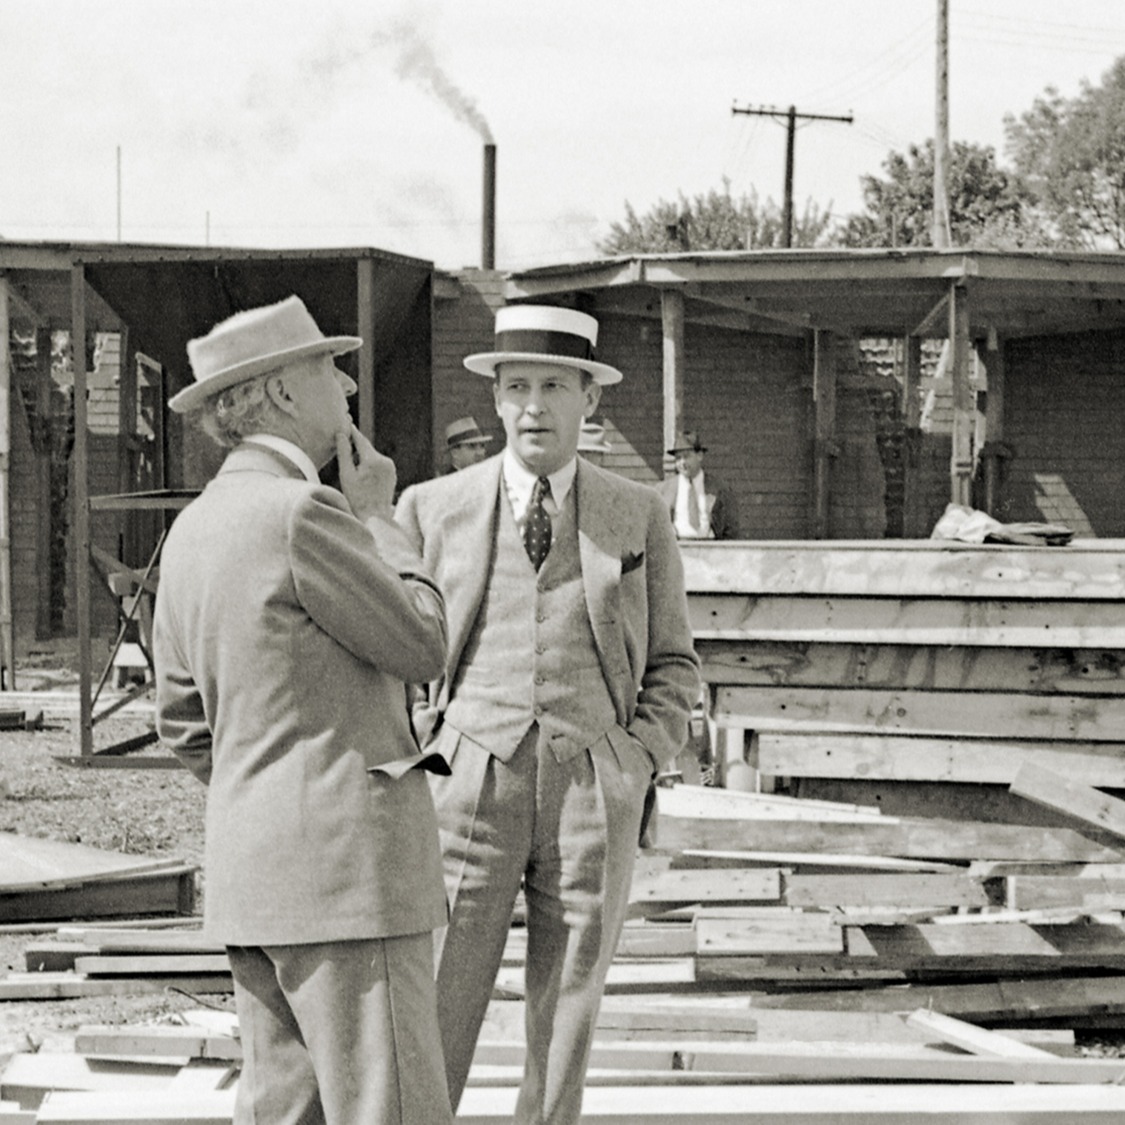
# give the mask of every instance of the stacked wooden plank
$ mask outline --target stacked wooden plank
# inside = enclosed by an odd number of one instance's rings
[[[1023,763],[1035,762],[1099,788],[1125,788],[1125,543],[1093,540],[1055,548],[927,542],[714,543],[683,546],[693,628],[719,726],[750,734],[754,764],[763,776],[785,778],[799,795],[881,805],[885,813],[957,810],[965,817],[1027,823],[1028,808],[1003,792]],[[732,757],[741,757],[741,737]]]
[[[206,939],[195,922],[186,919],[183,928],[151,929],[144,926],[64,926],[58,928],[55,940],[33,942],[25,947],[25,972],[12,972],[0,980],[0,999],[53,999],[111,995],[132,995],[163,991],[172,988],[193,993],[230,993],[233,987],[225,948]]]
[[[4,832],[0,834],[0,924],[150,914],[191,914],[194,907],[196,867],[177,859],[153,859],[80,845]]]

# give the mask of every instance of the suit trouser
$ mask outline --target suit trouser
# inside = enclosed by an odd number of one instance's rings
[[[527,909],[526,1002],[526,1060],[514,1125],[568,1125],[579,1120],[584,1077],[603,987],[625,917],[644,794],[652,763],[641,747],[623,735],[617,752],[604,735],[585,751],[560,763],[540,742],[534,725],[507,763],[494,759],[478,744],[448,727],[439,733],[438,744],[451,759],[452,777],[430,777],[438,812],[451,917],[445,933],[438,931],[438,1009],[451,1101],[459,1103],[509,931],[513,906],[522,881]]]
[[[319,944],[229,948],[243,1055],[233,1125],[439,1125],[452,1121],[436,1024],[432,932],[410,936]]]

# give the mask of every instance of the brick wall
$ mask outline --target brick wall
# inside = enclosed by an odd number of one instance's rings
[[[811,422],[812,354],[803,338],[757,335],[689,323],[685,332],[684,425],[699,431],[707,446],[706,471],[724,480],[736,493],[743,536],[752,539],[804,538],[808,536],[812,477]],[[603,424],[614,450],[603,458],[603,465],[631,479],[655,484],[673,471],[663,447],[662,336],[660,319],[608,315],[599,317],[598,357],[623,371],[623,382],[605,388],[594,420]],[[490,382],[465,371],[461,361],[467,353],[492,349],[494,310],[503,304],[501,274],[468,269],[438,281],[434,320],[435,467],[444,468],[444,426],[465,413],[499,438],[491,448],[499,450],[502,432],[494,413]],[[881,537],[885,532],[885,472],[878,441],[878,400],[863,382],[841,388],[836,402],[840,454],[833,463],[832,536],[838,538]]]
[[[494,409],[491,380],[464,369],[462,360],[471,353],[492,350],[494,341],[494,319],[496,310],[503,305],[503,275],[497,271],[465,270],[435,278],[432,351],[433,361],[433,408],[432,431],[434,473],[442,473],[447,467],[445,428],[449,423],[465,415],[473,416],[482,430],[495,436],[496,440],[488,447],[490,452],[497,452],[503,444],[502,429]]]
[[[1002,486],[1003,510],[997,515],[1003,520],[1063,522],[1079,536],[1125,537],[1125,333],[1089,333],[1078,335],[1009,340],[1005,349],[1005,443],[1013,449]]]

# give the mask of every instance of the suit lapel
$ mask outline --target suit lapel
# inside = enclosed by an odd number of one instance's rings
[[[617,628],[610,624],[616,620],[619,611],[618,598],[621,569],[622,546],[621,523],[628,516],[613,504],[613,492],[600,475],[579,457],[575,486],[580,559],[587,610],[599,652],[604,656],[616,648]]]
[[[457,474],[458,487],[454,497],[454,504],[445,519],[445,534],[456,549],[443,553],[440,585],[452,594],[446,605],[450,631],[448,668],[458,668],[462,653],[480,608],[492,569],[495,546],[497,506],[501,488],[501,455],[496,455],[480,465]]]

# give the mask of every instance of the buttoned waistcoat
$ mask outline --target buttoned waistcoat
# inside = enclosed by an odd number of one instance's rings
[[[699,664],[692,645],[679,551],[667,513],[657,491],[603,470],[579,458],[573,487],[582,588],[590,630],[617,724],[642,744],[657,770],[670,762],[686,742],[689,714],[699,695]],[[492,568],[500,504],[508,504],[501,482],[502,454],[455,474],[405,489],[396,510],[396,519],[414,541],[445,597],[449,630],[449,649],[444,674],[431,684],[425,700],[415,709],[415,724],[424,746],[440,726],[466,657],[466,646],[483,603]]]

